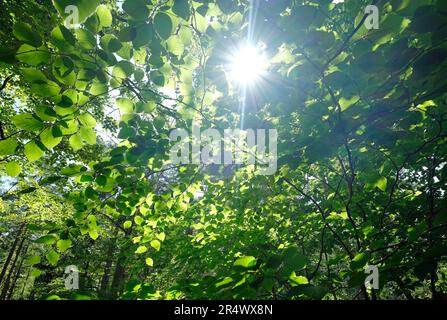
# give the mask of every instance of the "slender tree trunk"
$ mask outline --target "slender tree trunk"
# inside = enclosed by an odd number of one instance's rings
[[[24,260],[25,260],[26,254],[28,250],[29,245],[27,245],[23,251],[23,252],[19,265],[17,269],[13,280],[11,286],[7,295],[7,300],[11,300],[16,284],[21,272]]]
[[[24,223],[22,223],[19,228],[16,235],[15,239],[11,248],[6,259],[1,272],[0,275],[0,285],[2,284],[5,275],[14,253],[18,243],[19,243],[20,237],[21,234],[24,227]]]
[[[4,300],[6,297],[7,293],[10,288],[10,283],[12,275],[21,252],[25,239],[24,235],[21,240],[18,248],[13,262],[10,268],[6,278],[3,285],[3,288],[0,295],[0,300]]]
[[[110,293],[110,297],[113,299],[117,298],[120,293],[122,289],[125,271],[125,254],[124,254],[126,250],[125,246],[120,252],[116,263],[116,266],[112,281]]]
[[[28,272],[27,273],[26,277],[24,281],[20,295],[20,299],[23,300],[24,300],[24,293],[26,288],[27,282],[28,284],[29,277],[31,273],[32,268],[29,268]]]
[[[106,261],[105,264],[104,269],[104,273],[101,280],[99,293],[101,297],[102,296],[106,297],[108,294],[108,288],[110,279],[110,275],[112,267],[113,261],[113,256],[115,252],[115,248],[116,238],[112,238],[108,248]]]
[[[90,287],[90,282],[88,278],[89,274],[89,270],[90,260],[87,260],[83,268],[85,271],[82,275],[82,277],[80,283],[80,289],[86,289]]]
[[[429,242],[429,247],[432,248],[435,244],[435,239],[433,239],[433,234],[431,230],[433,226],[433,222],[436,215],[435,204],[436,190],[434,186],[434,179],[436,172],[437,161],[434,156],[431,160],[431,166],[429,171],[428,188],[428,209],[429,207],[427,218],[428,227],[430,230],[428,234]],[[433,258],[433,267],[430,273],[430,288],[432,296],[431,299],[438,299],[438,294],[436,290],[436,283],[438,279],[437,274],[438,262]]]

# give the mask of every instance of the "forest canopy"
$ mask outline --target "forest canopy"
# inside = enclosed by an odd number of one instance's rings
[[[447,158],[447,0],[213,0],[0,0],[0,231],[0,299],[145,299],[299,299],[332,300],[371,299],[445,299],[447,295]],[[246,143],[232,145],[244,136],[228,137],[227,130],[246,132]],[[241,161],[228,156],[227,143]],[[194,128],[201,128],[197,141]]]

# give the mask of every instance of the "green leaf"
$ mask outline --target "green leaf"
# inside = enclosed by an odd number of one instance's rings
[[[45,235],[35,240],[36,243],[44,244],[49,245],[51,245],[55,243],[57,239],[54,235]]]
[[[122,7],[125,12],[134,19],[137,20],[143,20],[147,18],[148,18],[150,12],[148,6],[149,2],[145,0],[127,0],[123,3]]]
[[[45,97],[53,97],[57,95],[60,91],[61,89],[58,84],[52,81],[47,81],[47,83],[35,83],[31,84],[31,88],[34,93],[40,96]]]
[[[48,50],[44,47],[34,47],[27,44],[23,44],[18,50],[16,54],[17,59],[20,61],[32,66],[38,66],[45,63],[49,62],[50,56]]]
[[[236,283],[232,288],[233,289],[234,289],[240,286],[246,282],[247,278],[246,276],[243,276],[241,280]]]
[[[41,141],[46,148],[50,150],[57,146],[62,140],[61,136],[55,136],[59,134],[56,134],[57,129],[56,128],[58,127],[50,127],[46,129],[40,134],[40,137]],[[60,133],[60,135],[62,135],[62,133]]]
[[[93,176],[89,175],[82,175],[80,181],[83,182],[90,182],[94,180]]]
[[[132,225],[132,222],[130,221],[125,221],[123,225],[124,230],[125,229],[129,229]]]
[[[80,137],[86,142],[91,145],[97,144],[96,143],[96,133],[91,127],[81,126],[80,131]]]
[[[89,31],[85,29],[77,29],[76,32],[76,36],[78,40],[78,43],[84,48],[88,50],[92,49],[96,47],[96,40],[93,34]]]
[[[175,0],[173,5],[172,10],[175,14],[187,21],[189,20],[190,14],[190,10],[189,1],[187,0]]]
[[[14,36],[19,40],[27,43],[35,47],[38,47],[42,45],[42,39],[38,33],[32,29],[32,27],[28,24],[22,22],[18,22],[14,24],[13,31]]]
[[[185,46],[187,46],[191,44],[192,39],[193,35],[191,30],[187,28],[183,27],[182,27],[179,32],[178,35]]]
[[[55,250],[51,250],[46,254],[46,258],[50,264],[54,266],[57,265],[58,262],[60,258],[60,256]]]
[[[68,51],[73,50],[76,43],[76,39],[72,32],[65,27],[63,26],[58,26],[53,29],[51,33],[52,41],[52,43],[56,45],[59,49]]]
[[[19,175],[21,171],[21,167],[20,164],[14,161],[7,163],[6,168],[5,166],[6,172],[7,174],[12,177],[15,177]]]
[[[158,239],[163,242],[164,241],[166,236],[164,232],[160,232],[162,233],[159,233],[156,235],[157,239]]]
[[[387,187],[387,178],[385,177],[381,177],[375,182],[373,186],[376,187],[382,191],[385,192]]]
[[[105,186],[107,182],[107,177],[103,176],[104,175],[100,175],[95,179],[97,180],[95,180],[97,184],[101,186]]]
[[[152,246],[155,250],[159,251],[161,246],[160,241],[156,240],[153,240],[150,242],[151,248]]]
[[[152,101],[150,102],[144,103],[140,101],[140,102],[137,103],[136,108],[136,112],[141,113],[139,112],[143,112],[150,113],[154,111],[156,107],[156,103]]]
[[[170,52],[175,55],[177,56],[181,56],[183,54],[184,50],[184,45],[182,40],[179,36],[175,35],[176,36],[171,36],[167,41],[167,46]]]
[[[25,264],[28,266],[32,266],[40,263],[41,261],[41,257],[37,255],[34,255],[30,257],[26,260]]]
[[[87,170],[87,168],[82,165],[74,164],[70,164],[70,165],[62,169],[61,172],[64,175],[71,176],[75,176],[82,172],[88,171]]]
[[[126,114],[135,112],[134,111],[134,106],[133,102],[129,99],[125,98],[118,98],[116,101],[116,103],[118,107],[121,111],[122,112]]]
[[[69,248],[71,247],[72,243],[73,242],[69,239],[66,240],[62,239],[58,241],[57,242],[57,246],[60,252],[63,253]]]
[[[34,278],[35,278],[39,277],[42,273],[42,271],[36,268],[33,268],[31,274]]]
[[[154,20],[154,28],[160,37],[164,39],[168,39],[170,36],[172,32],[173,25],[170,17],[166,14],[162,12],[159,12],[155,15]]]
[[[16,149],[18,145],[18,141],[13,138],[9,138],[5,140],[0,140],[0,155],[2,156],[14,154]]]
[[[163,74],[158,70],[154,70],[150,72],[150,80],[155,84],[160,87],[164,86],[165,82],[165,78]]]
[[[131,59],[133,55],[132,44],[130,43],[124,43],[126,42],[122,43],[121,42],[122,46],[117,52],[118,56],[119,56],[124,59],[130,60]]]
[[[74,134],[76,135],[72,135],[69,139],[69,143],[72,148],[76,151],[81,149],[83,146],[83,141],[80,135],[78,134]]]
[[[29,162],[33,162],[39,159],[43,156],[44,152],[36,143],[35,141],[31,141],[27,143],[24,148],[24,153],[27,158]]]
[[[360,98],[358,96],[354,96],[350,98],[346,98],[342,97],[339,101],[340,107],[341,107],[341,111],[345,111],[346,110],[353,105],[358,102]]]
[[[26,113],[24,114],[20,114],[13,117],[12,118],[12,122],[19,128],[28,131],[37,131],[43,128],[43,123],[39,118],[32,114]]]
[[[153,263],[153,259],[149,257],[145,259],[146,266],[147,265],[152,267],[154,262]]]
[[[94,229],[90,229],[88,232],[91,239],[96,240],[99,236],[99,235],[98,231]]]
[[[140,216],[135,216],[134,220],[137,225],[141,225],[144,221],[144,219]]]
[[[135,31],[136,33],[134,38],[132,38],[132,41],[134,48],[138,48],[142,46],[146,45],[152,41],[154,36],[154,32],[153,27],[151,24],[143,24],[139,26],[138,26]]]
[[[100,26],[105,27],[109,27],[112,25],[113,19],[112,15],[110,11],[106,5],[100,5],[97,9],[96,13],[97,13],[100,25]]]
[[[96,120],[90,113],[84,113],[80,115],[79,114],[78,119],[81,123],[83,125],[87,127],[91,127],[93,128],[97,125]]]
[[[117,35],[119,41],[124,42],[128,42],[133,41],[136,37],[137,29],[134,27],[132,27],[128,26],[130,27],[125,27],[121,29]],[[107,39],[108,38],[104,39],[107,40]]]
[[[73,71],[74,69],[74,63],[72,59],[68,57],[64,56],[62,57],[58,57],[54,60],[53,65],[53,74],[56,78],[58,80],[64,83],[71,85],[73,85],[76,79],[75,80],[75,75]]]
[[[41,105],[40,105],[36,107],[36,113],[38,117],[44,121],[53,121],[57,119],[57,113],[51,108],[47,106]]]
[[[93,14],[88,18],[87,19],[84,24],[85,29],[93,33],[93,34],[97,34],[102,28],[100,25],[99,19],[97,14]]]
[[[255,266],[257,261],[255,257],[251,256],[244,256],[239,258],[234,262],[233,266],[240,266],[246,268],[250,268]]]
[[[228,284],[232,282],[233,282],[233,278],[229,277],[226,277],[217,283],[215,285],[216,288],[227,285]]]
[[[294,285],[301,285],[308,284],[309,282],[307,278],[303,276],[296,276],[296,274],[297,273],[293,272],[292,273],[289,278],[289,279],[293,286]]]
[[[62,132],[62,134],[67,136],[69,135],[76,134],[74,133],[78,132],[79,126],[77,121],[75,120],[77,119],[73,119],[71,120],[61,121],[61,125],[60,128]]]
[[[91,87],[90,86],[90,91],[89,91],[91,95],[97,96],[102,95],[108,92],[108,88],[107,85],[100,83],[93,83]]]
[[[86,197],[90,199],[94,199],[97,194],[95,190],[90,186],[88,186],[85,190],[84,192]]]
[[[114,67],[112,72],[113,76],[124,79],[127,78],[132,75],[134,71],[134,67],[133,64],[128,61],[123,60],[123,61],[118,62]]]
[[[139,246],[135,252],[137,254],[141,254],[147,252],[147,247],[145,246]]]

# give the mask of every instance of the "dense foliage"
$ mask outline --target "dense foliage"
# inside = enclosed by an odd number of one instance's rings
[[[445,298],[447,293],[447,201],[446,197],[447,161],[447,2],[443,0],[339,1],[323,0],[153,0],[0,0],[0,255],[0,299],[244,299],[382,299]],[[170,131],[175,128],[190,129],[194,120],[206,128],[238,128],[243,120],[243,127],[278,129],[278,171],[273,175],[258,175],[252,166],[211,166],[170,163]],[[269,62],[268,70],[256,84],[242,90],[227,78],[228,57],[246,40],[262,45]],[[64,287],[64,269],[75,264],[80,270],[80,289],[70,290]],[[366,29],[365,7],[371,3],[379,8],[380,29]],[[366,265],[379,267],[379,290],[364,287]],[[67,4],[79,7],[80,27],[64,27]]]

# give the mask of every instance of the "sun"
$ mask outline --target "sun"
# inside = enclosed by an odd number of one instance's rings
[[[230,60],[229,71],[229,77],[230,81],[243,86],[251,85],[261,78],[265,74],[267,67],[267,60],[265,56],[259,49],[252,45],[248,44],[238,49],[232,56]]]

